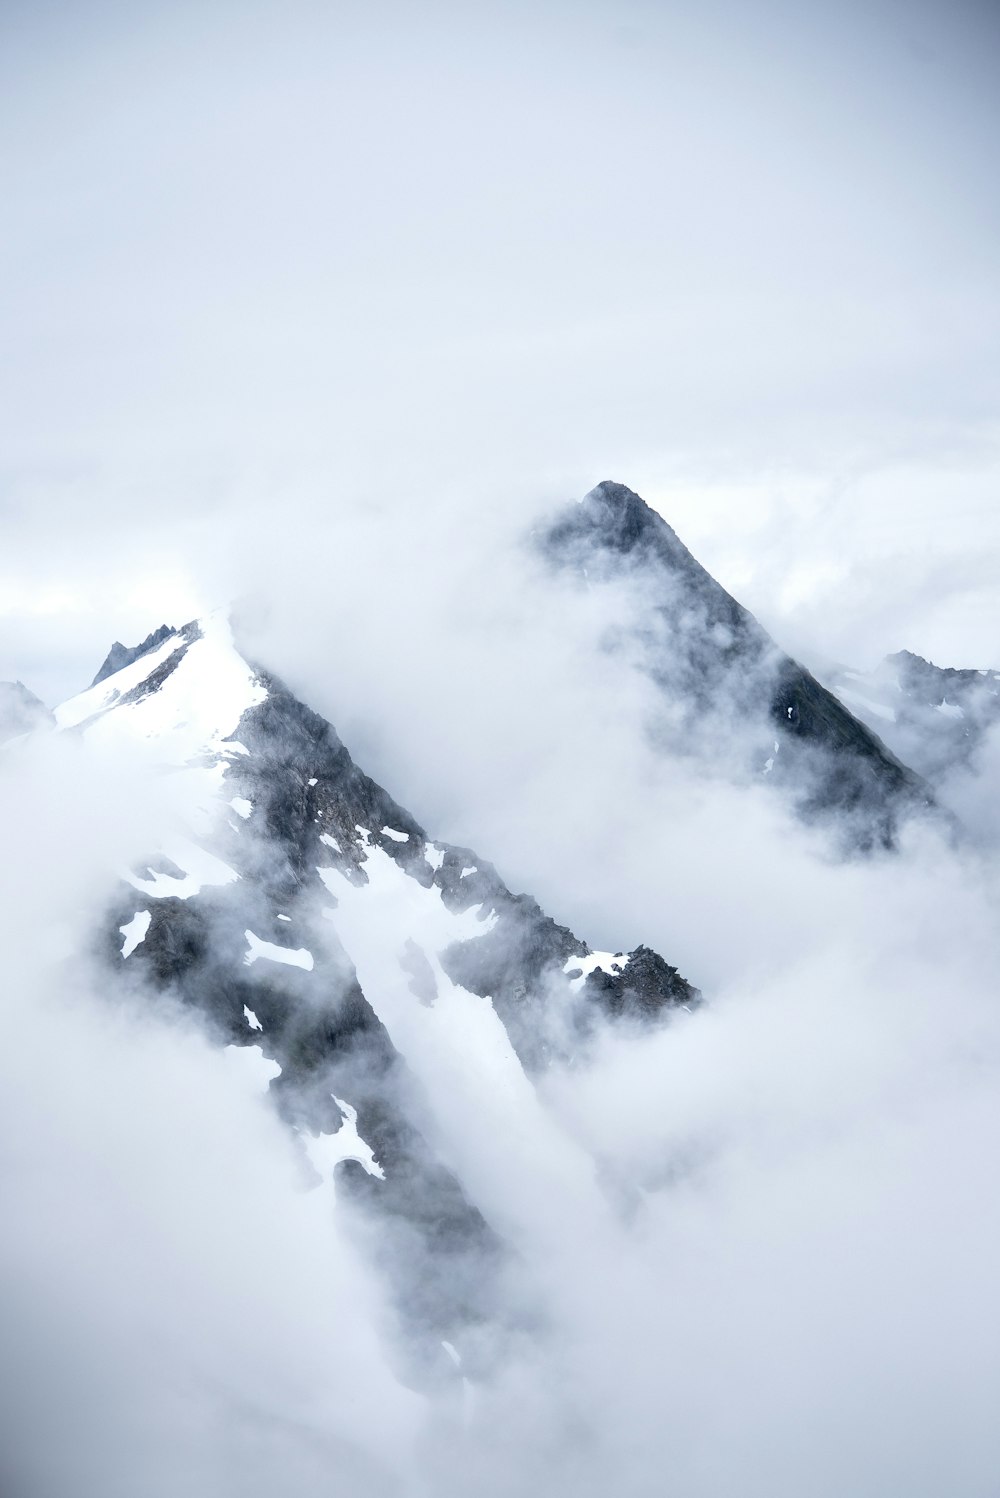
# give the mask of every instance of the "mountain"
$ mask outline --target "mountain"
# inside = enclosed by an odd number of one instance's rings
[[[667,754],[698,754],[711,772],[761,779],[791,795],[802,818],[834,826],[846,847],[893,847],[902,819],[933,807],[931,788],[806,668],[784,653],[754,617],[699,564],[665,520],[625,485],[606,480],[553,520],[535,540],[551,566],[577,575],[590,589],[625,584],[605,645],[642,670],[655,683],[662,708],[655,730]]]
[[[416,1382],[455,1376],[446,1341],[469,1370],[486,1365],[507,1277],[518,1272],[516,1233],[490,1192],[489,1175],[461,1168],[455,1141],[471,1108],[499,1151],[510,1136],[529,1134],[539,1103],[533,1082],[553,1059],[574,1064],[604,1024],[646,1025],[696,1007],[701,996],[667,960],[644,945],[628,953],[596,952],[525,893],[516,893],[477,851],[437,839],[354,761],[335,730],[268,669],[238,652],[225,615],[215,614],[177,629],[162,624],[134,648],[115,642],[90,687],[55,710],[55,727],[114,753],[137,750],[170,783],[176,816],[137,868],[109,873],[107,925],[94,937],[104,970],[151,999],[196,1010],[211,1037],[251,1072],[299,1141],[303,1173],[316,1185],[336,1177],[338,1203],[369,1260],[382,1268],[407,1325],[407,1369]],[[829,690],[781,650],[758,622],[701,567],[660,517],[622,485],[603,483],[536,538],[549,564],[609,593],[607,648],[649,675],[665,708],[656,728],[665,754],[696,755],[714,772],[760,781],[793,797],[803,817],[835,823],[851,847],[891,847],[902,819],[933,804],[928,786]]]
[[[217,614],[174,631],[164,625],[133,651],[117,645],[108,660],[126,662],[56,710],[57,727],[109,748],[139,745],[179,791],[184,821],[109,893],[110,916],[96,944],[104,964],[201,1013],[218,1043],[238,1049],[257,1072],[321,1178],[337,1167],[339,1197],[367,1208],[352,1219],[370,1257],[383,1267],[433,1366],[446,1337],[474,1364],[474,1328],[488,1325],[512,1257],[502,1235],[464,1191],[438,1148],[450,1102],[440,1082],[500,1098],[504,1128],[537,1106],[529,1077],[554,1056],[575,1056],[600,1020],[642,1022],[697,1003],[698,993],[665,960],[643,946],[630,953],[596,953],[524,894],[514,894],[478,852],[431,839],[415,818],[355,764],[333,727],[303,704],[272,674],[237,653],[225,618]]]
[[[20,681],[14,682],[0,682],[0,743],[53,723],[53,715],[40,699],[27,689]]]
[[[1000,672],[995,670],[940,667],[905,649],[886,657],[873,672],[863,673],[842,668],[828,674],[829,684],[862,720],[877,729],[886,742],[932,784],[937,784],[951,771],[970,764],[990,730],[1000,723]]]
[[[989,1171],[994,1034],[990,775],[949,778],[954,763],[988,764],[1000,674],[946,671],[903,652],[872,674],[818,679],[787,655],[634,493],[605,484],[528,539],[519,584],[539,583],[507,645],[471,621],[472,649],[453,657],[438,620],[376,599],[344,673],[356,702],[384,694],[410,784],[487,785],[488,803],[471,811],[546,879],[546,909],[476,850],[435,837],[413,794],[378,783],[277,657],[241,647],[221,613],[113,646],[91,686],[50,713],[19,686],[9,696],[20,737],[0,753],[7,834],[7,1099],[12,1425],[61,1461],[53,1481],[4,1469],[3,1494],[74,1491],[131,1495],[152,1471],[161,1491],[385,1494],[736,1492],[803,1428],[840,1441],[843,1411],[871,1413],[876,1491],[912,1491],[891,1465],[915,1421],[906,1408],[884,1436],[879,1394],[912,1364],[910,1340],[940,1266],[941,1223],[956,1288],[921,1367],[914,1407],[939,1406],[974,1353],[956,1425],[990,1381],[992,1341],[979,1337],[995,1256],[979,1230]],[[931,812],[940,763],[942,805],[985,812],[979,848],[901,834],[905,818]],[[410,692],[372,650],[394,618],[442,645]],[[627,920],[632,952],[594,952],[561,915],[594,907]],[[353,646],[295,607],[311,632],[289,654],[314,663]],[[925,1254],[899,1294],[898,1226]],[[710,1008],[670,963],[679,941],[694,981],[711,975]],[[833,838],[878,855],[846,865],[831,856]],[[511,754],[482,730],[484,720],[512,733]],[[805,1449],[797,1489],[824,1467]],[[672,930],[664,956],[635,941]],[[808,837],[771,801],[817,824]],[[464,656],[477,680],[448,668]]]
[[[153,631],[139,644],[133,647],[127,647],[117,640],[113,643],[103,663],[92,681],[91,686],[95,686],[137,660],[153,651],[175,633],[174,628],[165,624]]]

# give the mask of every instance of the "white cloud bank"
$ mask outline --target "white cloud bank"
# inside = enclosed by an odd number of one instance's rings
[[[0,1129],[4,1208],[0,1236],[4,1337],[0,1365],[0,1470],[5,1494],[21,1498],[73,1491],[85,1498],[131,1498],[143,1494],[393,1493],[422,1416],[420,1399],[400,1386],[386,1361],[377,1329],[387,1316],[367,1273],[337,1232],[330,1189],[311,1192],[291,1138],[247,1073],[207,1042],[193,1020],[114,983],[114,974],[94,969],[90,953],[111,865],[137,857],[154,824],[172,816],[155,781],[126,762],[95,762],[84,745],[62,741],[2,767],[0,815],[5,831]]]
[[[218,5],[12,4],[0,12],[0,122],[14,146],[0,167],[9,223],[0,286],[6,320],[0,403],[7,414],[0,579],[0,678],[19,674],[47,701],[77,690],[114,633],[127,640],[225,601],[233,589],[205,587],[200,553],[224,560],[229,537],[270,517],[311,548],[324,546],[324,517],[344,502],[407,495],[419,507],[441,487],[462,495],[467,513],[529,497],[580,494],[603,476],[620,477],[658,502],[724,577],[752,582],[750,603],[777,611],[791,640],[850,659],[904,645],[972,666],[988,643],[970,579],[977,555],[996,573],[997,103],[997,9],[978,0],[814,6],[648,3],[457,5]],[[781,591],[816,570],[817,507],[851,519],[830,529],[841,574],[793,604]],[[951,571],[941,569],[963,511],[976,529]]]
[[[326,1191],[303,1195],[291,1145],[252,1087],[179,1018],[96,984],[83,950],[99,917],[103,871],[126,863],[178,814],[170,788],[124,756],[109,765],[73,741],[8,753],[1,782],[9,877],[4,902],[4,1259],[10,1327],[0,1364],[9,1393],[5,1454],[13,1493],[132,1494],[140,1471],[151,1493],[314,1492],[500,1498],[542,1490],[578,1498],[682,1492],[695,1498],[902,1493],[986,1498],[996,1480],[1000,1213],[992,1176],[1000,1137],[997,880],[984,853],[950,851],[929,831],[914,833],[899,857],[839,866],[761,792],[704,778],[698,764],[659,760],[640,732],[648,702],[642,680],[594,649],[609,616],[600,592],[536,594],[525,586],[508,600],[514,615],[535,597],[529,631],[480,610],[453,648],[440,614],[426,612],[411,649],[437,642],[438,708],[462,686],[461,707],[437,724],[438,744],[480,759],[457,776],[453,813],[482,773],[499,783],[483,824],[517,823],[505,853],[544,875],[546,904],[593,940],[605,937],[577,917],[600,914],[612,946],[646,938],[708,989],[709,1006],[656,1036],[604,1038],[591,1065],[548,1075],[531,1118],[532,1148],[507,1149],[495,1133],[504,1109],[447,1099],[436,1112],[441,1148],[472,1197],[514,1237],[522,1265],[508,1309],[525,1331],[497,1344],[496,1375],[464,1399],[417,1396],[399,1386],[380,1294],[338,1234]],[[357,708],[377,693],[404,724],[414,700],[401,693],[407,664],[379,629],[359,656]],[[518,683],[539,736],[512,734],[521,769],[480,731]],[[305,675],[339,634],[327,613],[296,658]],[[411,775],[426,749],[417,738],[394,764]],[[410,586],[382,557],[382,577]]]

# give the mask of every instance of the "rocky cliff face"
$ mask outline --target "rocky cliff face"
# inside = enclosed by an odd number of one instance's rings
[[[538,542],[553,566],[573,571],[591,588],[626,581],[631,608],[607,643],[639,666],[658,687],[665,709],[658,727],[668,753],[697,753],[734,775],[761,776],[793,797],[802,817],[834,825],[845,844],[861,848],[893,845],[901,819],[932,807],[930,788],[805,668],[782,651],[757,621],[694,558],[667,523],[630,489],[609,481],[599,485],[547,527]]]

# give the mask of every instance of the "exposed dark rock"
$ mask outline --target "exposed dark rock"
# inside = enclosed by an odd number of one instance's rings
[[[94,686],[155,649],[175,632],[172,626],[164,624],[152,632],[139,644],[129,648],[116,640],[112,645],[108,654],[90,686]]]
[[[648,947],[640,946],[628,954],[628,960],[619,972],[611,973],[597,968],[586,976],[585,989],[611,1015],[647,1020],[663,1006],[663,994],[670,994],[673,1004],[691,1008],[698,997],[675,968]]]
[[[694,558],[663,518],[627,487],[606,480],[565,513],[541,536],[541,548],[554,564],[585,574],[589,585],[627,576],[647,602],[638,621],[622,622],[621,630],[671,707],[666,729],[672,751],[687,752],[691,742],[706,750],[715,765],[725,762],[731,740],[751,745],[751,762],[733,766],[736,772],[768,775],[770,784],[791,793],[803,818],[828,820],[844,833],[847,845],[861,849],[892,846],[902,817],[934,806],[929,786],[907,767],[800,664],[782,652],[760,624]],[[608,639],[608,649],[618,647],[621,636]]]
[[[492,928],[446,949],[439,959],[451,980],[491,1000],[524,1064],[531,1069],[544,1064],[572,1032],[563,1013],[547,1014],[555,985],[567,992],[564,968],[571,955],[589,952],[587,945],[544,913],[530,896],[511,893],[493,866],[470,849],[430,841],[421,825],[355,764],[333,727],[298,701],[272,674],[259,672],[269,694],[264,702],[246,712],[234,736],[252,752],[233,766],[229,778],[254,804],[262,820],[269,863],[280,860],[279,889],[296,890],[313,879],[317,864],[334,865],[355,881],[364,880],[365,841],[358,836],[358,826],[420,885],[439,888],[444,905],[457,914],[479,906],[485,924],[492,917]],[[648,987],[648,1013],[698,1001],[697,991],[676,975],[662,986],[657,1004],[655,986]],[[392,838],[383,828],[405,835],[406,842]]]

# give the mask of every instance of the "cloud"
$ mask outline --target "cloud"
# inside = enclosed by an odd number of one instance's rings
[[[302,1160],[239,1054],[215,1048],[192,1019],[95,965],[88,955],[106,911],[109,872],[143,853],[175,812],[155,781],[124,759],[113,764],[66,738],[41,744],[0,776],[6,843],[2,944],[4,973],[2,1078],[4,1218],[0,1234],[5,1332],[1,1361],[4,1490],[25,1497],[72,1487],[82,1494],[174,1493],[269,1492],[282,1483],[297,1493],[397,1493],[407,1451],[422,1421],[421,1400],[400,1385],[387,1362],[381,1335],[390,1318],[369,1275],[339,1230],[329,1188],[309,1193]]]
[[[521,1492],[734,1493],[987,1491],[993,1475],[994,1273],[999,1227],[990,1173],[998,1137],[995,876],[977,853],[949,850],[929,828],[914,828],[900,855],[841,865],[761,788],[725,782],[698,758],[664,757],[643,729],[653,705],[644,675],[602,648],[610,626],[641,602],[630,586],[564,588],[503,534],[510,517],[499,511],[444,546],[453,513],[441,502],[387,528],[385,511],[353,511],[342,556],[374,558],[368,568],[296,566],[292,544],[268,551],[275,602],[246,625],[308,698],[346,704],[402,800],[436,833],[422,800],[455,824],[470,815],[484,851],[596,945],[649,940],[707,990],[707,1007],[653,1035],[604,1034],[591,1061],[549,1073],[534,1101],[522,1080],[484,1092],[445,1050],[419,1060],[437,1145],[471,1198],[516,1246],[520,1266],[463,1414],[453,1392],[415,1395],[399,1386],[382,1294],[318,1193],[302,1194],[289,1138],[194,1027],[140,995],[111,995],[83,960],[110,871],[152,844],[184,809],[176,781],[150,777],[143,756],[106,763],[72,740],[13,746],[2,783],[12,881],[4,910],[6,1167],[5,1279],[22,1284],[4,1371],[12,1386],[9,1455],[14,1491],[64,1484],[125,1495],[141,1469],[205,1495],[237,1488],[496,1495]],[[383,932],[347,929],[358,963],[385,961]]]
[[[469,508],[582,492],[609,474],[693,510],[726,493],[706,561],[726,552],[743,510],[760,515],[782,494],[785,514],[735,558],[756,580],[750,603],[767,608],[805,557],[814,491],[868,477],[835,546],[855,582],[869,555],[863,519],[896,517],[915,470],[936,469],[917,501],[924,545],[939,551],[961,503],[982,515],[996,471],[990,308],[998,304],[993,251],[996,18],[979,4],[851,7],[789,20],[783,7],[674,6],[423,7],[316,7],[303,0],[284,9],[147,5],[140,18],[113,4],[4,8],[4,117],[19,146],[7,164],[9,327],[1,393],[11,432],[2,498],[6,542],[0,594],[15,598],[0,675],[20,675],[47,700],[69,693],[111,636],[142,637],[155,622],[226,600],[224,587],[193,599],[202,552],[219,559],[249,522],[263,543],[267,516],[322,546],[324,517],[340,495],[387,501],[407,491],[419,505],[439,487],[462,492]],[[881,642],[901,595],[915,630],[920,578],[898,576],[906,539],[877,557],[883,616],[867,579],[860,627],[824,632],[803,608],[788,642],[848,654],[900,644],[967,657],[982,637],[970,602],[922,638]],[[832,618],[859,617],[859,588],[822,590]],[[35,607],[40,597],[64,598],[61,633]],[[701,549],[701,525],[680,528]]]

